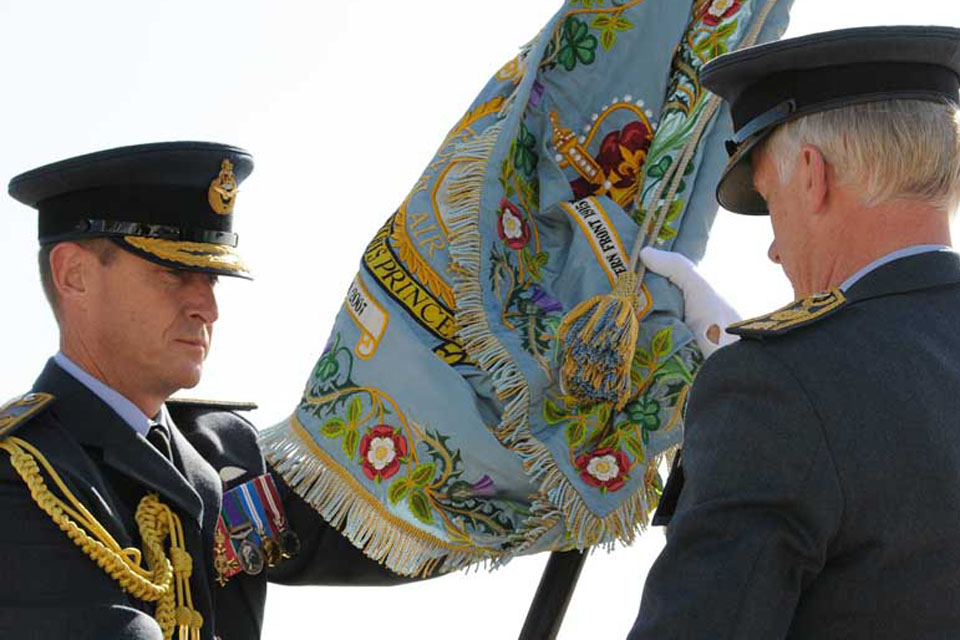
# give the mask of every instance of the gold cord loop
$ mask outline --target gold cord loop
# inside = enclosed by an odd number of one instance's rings
[[[11,437],[0,441],[0,447],[10,455],[11,464],[26,484],[34,501],[72,541],[127,593],[146,602],[156,602],[155,618],[166,640],[171,640],[175,627],[179,625],[181,639],[197,639],[203,623],[203,617],[193,609],[189,580],[192,570],[192,558],[185,549],[182,526],[178,516],[167,506],[161,503],[156,494],[148,494],[139,503],[135,516],[144,549],[143,555],[137,548],[122,548],[66,486],[53,467],[37,449],[22,439]],[[49,489],[40,470],[40,465],[67,501],[63,501]],[[163,549],[166,538],[170,538],[170,560]],[[142,556],[146,557],[148,570],[141,567]]]

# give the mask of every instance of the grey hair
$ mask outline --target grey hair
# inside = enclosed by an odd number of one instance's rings
[[[960,202],[960,115],[953,104],[913,100],[891,100],[857,104],[804,116],[780,126],[764,143],[761,152],[768,153],[777,168],[781,182],[787,181],[792,174],[803,145],[815,146],[833,168],[839,185],[859,185],[863,192],[862,202],[869,207],[900,199],[922,200],[951,214]]]

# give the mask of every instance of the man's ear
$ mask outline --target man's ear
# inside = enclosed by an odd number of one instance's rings
[[[797,166],[799,174],[801,195],[808,211],[816,213],[822,210],[826,204],[830,189],[828,178],[828,165],[820,150],[812,145],[804,145],[800,151]]]
[[[71,242],[64,242],[56,245],[51,251],[49,257],[52,283],[60,300],[76,299],[85,295],[89,286],[89,271],[91,258],[96,259],[93,254],[78,244]]]

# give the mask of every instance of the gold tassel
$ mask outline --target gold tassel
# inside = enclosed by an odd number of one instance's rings
[[[636,295],[637,275],[631,270],[619,275],[612,293],[593,297],[579,304],[564,317],[558,329],[558,337],[561,350],[560,383],[562,391],[583,405],[601,402],[614,402],[618,411],[628,402],[630,394],[630,373],[638,336],[639,323],[636,311],[639,306]]]

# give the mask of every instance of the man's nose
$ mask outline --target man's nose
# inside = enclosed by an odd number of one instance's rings
[[[206,274],[202,273],[196,273],[192,275],[190,284],[192,305],[191,314],[203,320],[205,324],[212,324],[217,320],[219,315],[215,289],[215,280]]]

